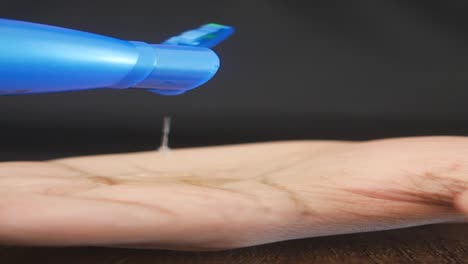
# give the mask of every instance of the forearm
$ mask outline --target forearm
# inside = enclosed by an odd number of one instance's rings
[[[174,150],[168,153],[151,152],[71,158],[41,163],[0,163],[0,209],[0,240],[9,243],[55,245],[103,245],[189,249],[214,249],[238,247],[294,238],[386,229],[414,225],[459,220],[461,216],[455,205],[466,188],[468,140],[464,138],[415,138],[356,143],[311,141],[283,142]]]

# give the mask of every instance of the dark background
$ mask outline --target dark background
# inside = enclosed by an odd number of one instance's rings
[[[139,90],[100,90],[55,94],[0,97],[0,160],[39,159],[97,153],[106,153],[155,149],[159,144],[162,115],[173,116],[172,146],[177,147],[288,139],[341,139],[356,140],[385,137],[424,135],[468,135],[468,97],[468,1],[460,0],[407,1],[347,0],[239,0],[235,1],[181,0],[160,1],[154,0],[71,1],[55,0],[0,0],[0,17],[23,20],[72,28],[127,39],[157,43],[172,35],[205,23],[214,22],[236,26],[236,35],[215,49],[222,59],[222,68],[215,78],[207,84],[182,96],[166,97]]]

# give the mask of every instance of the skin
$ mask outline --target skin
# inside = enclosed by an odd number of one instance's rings
[[[356,142],[318,141],[299,141],[264,143],[173,150],[169,152],[149,152],[68,158],[43,162],[0,162],[0,244],[21,245],[51,245],[55,246],[82,245],[190,250],[216,250],[241,247],[283,240],[307,237],[388,229],[442,222],[464,221],[468,208],[468,137],[419,137]]]

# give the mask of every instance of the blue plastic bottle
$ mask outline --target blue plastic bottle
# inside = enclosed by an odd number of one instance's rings
[[[161,94],[170,95],[181,94],[188,90],[198,87],[212,78],[218,70],[220,62],[218,56],[209,47],[216,45],[233,33],[233,28],[217,24],[208,24],[197,29],[185,32],[181,36],[174,37],[161,44],[150,44],[143,42],[129,41],[63,28],[13,20],[0,19],[0,95],[4,95],[69,91],[99,88],[115,88],[122,89],[131,87],[148,89]]]

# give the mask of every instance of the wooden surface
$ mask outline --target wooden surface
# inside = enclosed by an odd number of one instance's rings
[[[20,264],[24,263],[33,264],[133,264],[166,263],[176,264],[183,263],[193,264],[204,263],[242,264],[249,263],[270,263],[274,264],[291,263],[297,264],[308,263],[468,263],[468,225],[460,224],[446,224],[379,232],[323,237],[291,241],[221,252],[180,252],[156,250],[141,250],[98,248],[28,248],[8,247],[0,248],[0,264]]]

